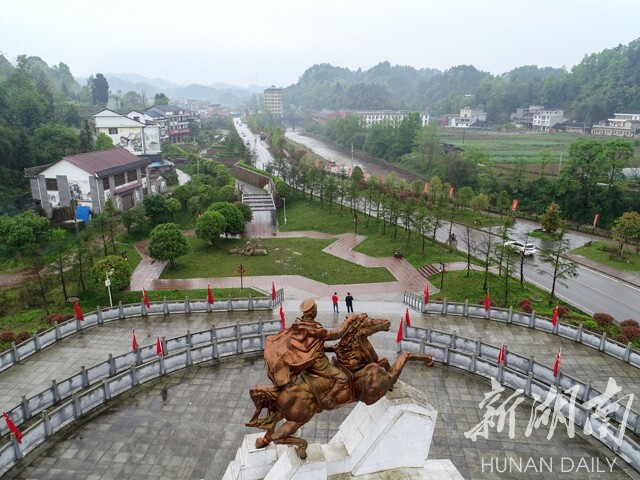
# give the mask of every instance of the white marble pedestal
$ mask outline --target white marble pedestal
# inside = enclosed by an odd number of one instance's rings
[[[379,472],[401,469],[411,473],[411,479],[463,479],[449,460],[427,460],[437,417],[437,412],[423,393],[399,380],[393,391],[373,405],[358,404],[340,426],[338,432],[328,444],[310,444],[307,450],[308,458],[302,461],[297,455],[294,447],[276,446],[272,444],[263,449],[255,449],[255,440],[264,434],[260,433],[247,435],[235,458],[227,468],[222,480],[323,480],[340,475],[340,479],[357,478],[376,479]]]

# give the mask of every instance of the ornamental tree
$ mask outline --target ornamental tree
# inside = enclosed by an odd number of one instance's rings
[[[198,217],[196,223],[196,235],[197,237],[209,242],[214,245],[216,240],[224,233],[226,226],[226,222],[224,216],[219,211],[208,210]]]
[[[541,217],[540,222],[546,233],[553,234],[562,226],[563,221],[562,219],[559,205],[555,203],[551,203]]]
[[[640,214],[634,211],[630,211],[625,213],[617,219],[614,225],[611,229],[611,233],[612,239],[618,242],[618,254],[621,258],[625,243],[632,242],[640,242]]]
[[[189,249],[186,238],[178,225],[174,223],[165,223],[156,226],[150,233],[149,242],[149,255],[156,260],[168,261],[173,267],[177,258],[188,253]]]

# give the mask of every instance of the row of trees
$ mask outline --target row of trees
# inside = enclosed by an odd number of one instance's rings
[[[469,208],[477,212],[487,209],[489,198],[483,193],[475,194],[471,187],[464,187],[451,194],[451,185],[443,182],[437,177],[431,177],[427,193],[424,189],[424,183],[418,180],[407,185],[405,181],[396,182],[392,175],[383,180],[373,176],[365,181],[360,167],[355,167],[350,178],[344,174],[335,175],[316,167],[317,159],[311,154],[292,149],[296,155],[288,161],[277,159],[273,165],[274,172],[284,179],[276,181],[276,192],[281,196],[291,196],[291,188],[306,201],[311,202],[317,201],[331,212],[336,203],[341,210],[346,209],[354,216],[354,227],[357,233],[358,224],[367,229],[372,221],[382,224],[382,234],[389,233],[395,240],[400,230],[404,230],[407,244],[413,241],[420,242],[421,251],[424,256],[429,243],[435,243],[437,232],[443,228],[448,229],[448,237],[451,241],[453,224],[461,214],[461,209]],[[487,290],[490,266],[498,267],[498,275],[504,279],[503,298],[508,302],[512,277],[518,275],[515,269],[519,268],[520,283],[524,284],[524,253],[504,244],[512,235],[513,217],[506,215],[499,237],[489,233],[475,231],[467,222],[459,239],[467,260],[467,275],[470,275],[472,259],[477,258],[484,262],[483,290]],[[557,282],[562,284],[565,278],[576,277],[576,264],[564,256],[569,251],[569,244],[561,232],[553,248],[543,250],[540,254],[540,261],[550,265],[553,278],[551,297],[553,301]],[[511,213],[511,201],[505,191],[500,196],[500,204],[505,214]],[[540,268],[539,274],[549,274],[546,270]],[[446,244],[453,249],[453,240]],[[547,225],[551,228],[552,222],[551,217]],[[557,225],[562,228],[561,218]]]
[[[501,191],[506,191],[509,197],[519,199],[521,210],[530,213],[541,214],[551,202],[557,202],[567,214],[567,219],[578,223],[589,224],[597,212],[600,217],[600,225],[609,229],[617,217],[627,211],[640,210],[640,191],[636,188],[628,188],[630,184],[640,184],[640,178],[625,178],[621,170],[628,166],[633,158],[633,144],[627,139],[578,139],[569,145],[569,157],[558,177],[551,179],[545,173],[547,166],[556,160],[550,150],[540,150],[537,174],[527,173],[523,162],[518,162],[508,175],[499,175],[494,172],[491,159],[487,154],[476,149],[468,149],[463,152],[444,153],[440,132],[435,124],[422,127],[417,113],[412,113],[396,124],[390,122],[366,127],[357,116],[348,116],[343,119],[328,121],[325,125],[315,124],[318,133],[335,142],[347,147],[351,145],[376,158],[381,158],[413,171],[427,178],[437,176],[448,182],[457,189],[465,186],[483,192],[495,202]]]

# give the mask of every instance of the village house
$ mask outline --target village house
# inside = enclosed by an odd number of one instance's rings
[[[80,206],[88,207],[94,215],[101,213],[107,200],[111,197],[118,211],[124,211],[142,203],[145,194],[166,193],[167,183],[165,178],[149,169],[150,158],[137,156],[122,147],[108,150],[80,154],[64,157],[56,163],[25,170],[25,176],[29,179],[33,198],[39,202],[46,215],[51,218],[55,209]]]

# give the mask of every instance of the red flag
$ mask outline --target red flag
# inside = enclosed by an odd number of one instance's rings
[[[158,356],[160,356],[164,357],[165,355],[165,353],[161,338],[159,334],[158,334],[157,338],[156,347],[156,352]]]
[[[557,322],[559,314],[559,307],[557,304],[554,309],[553,314],[551,321],[553,326],[555,326]]]
[[[424,302],[425,304],[429,302],[429,288],[428,284],[425,288],[424,293],[425,297]]]
[[[145,289],[143,287],[142,292],[142,296],[143,302],[146,307],[146,308],[150,308],[150,303]]]
[[[132,348],[134,351],[137,350],[138,346],[137,337],[136,339],[135,329],[132,329]]]
[[[271,296],[272,300],[276,301],[276,291],[275,286],[273,281],[272,283],[272,287]]]
[[[285,319],[285,315],[283,309],[283,305],[281,302],[279,312],[281,323],[281,330],[283,330],[286,328]]]
[[[397,340],[396,340],[398,343],[402,341],[403,339],[403,325],[404,319],[401,318],[401,319],[397,335]]]
[[[214,304],[215,300],[214,300],[210,286],[210,284],[208,284],[207,299],[208,303],[212,305]]]
[[[556,378],[559,371],[559,370],[561,359],[561,348],[559,348],[555,361],[553,369],[553,374]]]
[[[22,433],[16,426],[7,413],[3,410],[3,416],[10,432],[14,434],[15,434],[18,443],[22,443],[23,434]]]
[[[450,198],[453,198],[454,192],[454,187],[451,187],[449,193]]]
[[[518,204],[518,200],[516,199],[515,198],[512,202],[511,210],[515,212],[517,209]]]
[[[504,362],[505,358],[505,346],[504,342],[503,342],[500,350],[498,356],[498,365],[499,365]]]
[[[84,316],[79,305],[78,300],[75,300],[74,303],[74,308],[75,316],[77,320],[84,321]]]
[[[488,289],[485,296],[484,304],[486,312],[487,311],[489,310],[491,305],[490,302],[490,294]]]
[[[409,312],[407,307],[406,309],[405,316],[405,320],[408,327],[411,327],[410,317]]]
[[[427,182],[425,182],[424,187],[424,193],[428,193],[429,183]]]

